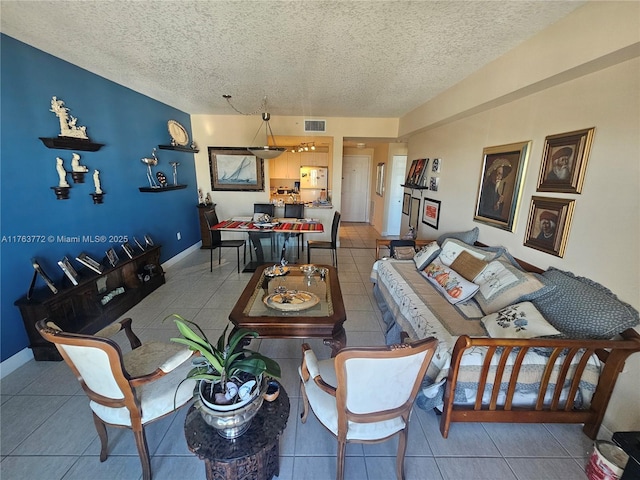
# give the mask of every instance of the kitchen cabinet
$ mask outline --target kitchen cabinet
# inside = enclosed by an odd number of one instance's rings
[[[269,160],[270,178],[299,180],[300,158],[300,153],[294,152],[286,152],[274,159]]]
[[[303,152],[300,161],[300,166],[322,166],[329,167],[328,152]]]

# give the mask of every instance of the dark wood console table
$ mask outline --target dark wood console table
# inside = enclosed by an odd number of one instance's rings
[[[62,282],[55,282],[59,292],[55,295],[46,286],[36,290],[29,300],[25,295],[14,303],[20,310],[35,360],[58,361],[62,359],[55,346],[42,338],[35,328],[36,321],[46,318],[52,321],[65,331],[77,333],[92,334],[107,326],[157,288],[165,283],[164,272],[160,264],[160,246],[153,246],[129,259],[121,259],[115,267],[108,267],[101,275],[87,268],[83,268],[78,271],[79,276],[78,285],[72,285],[64,276]],[[120,286],[125,290],[121,293],[112,295],[111,299],[106,301],[105,297],[110,293],[118,290]]]
[[[289,398],[281,384],[279,396],[272,402],[265,401],[246,432],[237,438],[230,440],[222,437],[204,421],[199,411],[192,405],[188,411],[185,421],[184,431],[189,450],[205,461],[206,476],[207,480],[235,479],[252,480],[270,480],[275,476],[279,476],[279,438],[286,425],[290,409]]]

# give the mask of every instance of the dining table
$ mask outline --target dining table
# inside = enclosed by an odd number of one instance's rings
[[[236,217],[222,221],[210,228],[213,230],[236,232],[243,232],[247,233],[250,241],[250,246],[256,254],[256,260],[251,262],[244,267],[244,272],[254,272],[258,266],[268,263],[274,259],[266,260],[265,253],[260,238],[262,233],[282,234],[284,239],[279,258],[276,263],[289,263],[286,257],[287,246],[289,237],[294,234],[320,234],[324,233],[324,227],[322,223],[314,219],[281,218],[277,219],[273,218],[270,222],[263,222],[253,221],[252,217]]]

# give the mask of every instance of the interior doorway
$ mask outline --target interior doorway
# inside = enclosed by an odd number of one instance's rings
[[[341,206],[342,220],[350,222],[369,222],[370,184],[370,169],[371,157],[367,155],[347,155],[343,156],[342,177]]]
[[[400,235],[402,211],[402,205],[404,189],[401,185],[404,181],[407,159],[407,155],[394,155],[392,158],[390,176],[388,186],[389,200],[386,208],[385,217],[386,228],[383,234],[387,236]]]

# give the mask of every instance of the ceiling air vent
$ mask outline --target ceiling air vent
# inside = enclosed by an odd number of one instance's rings
[[[326,132],[326,120],[304,120],[304,132]]]

